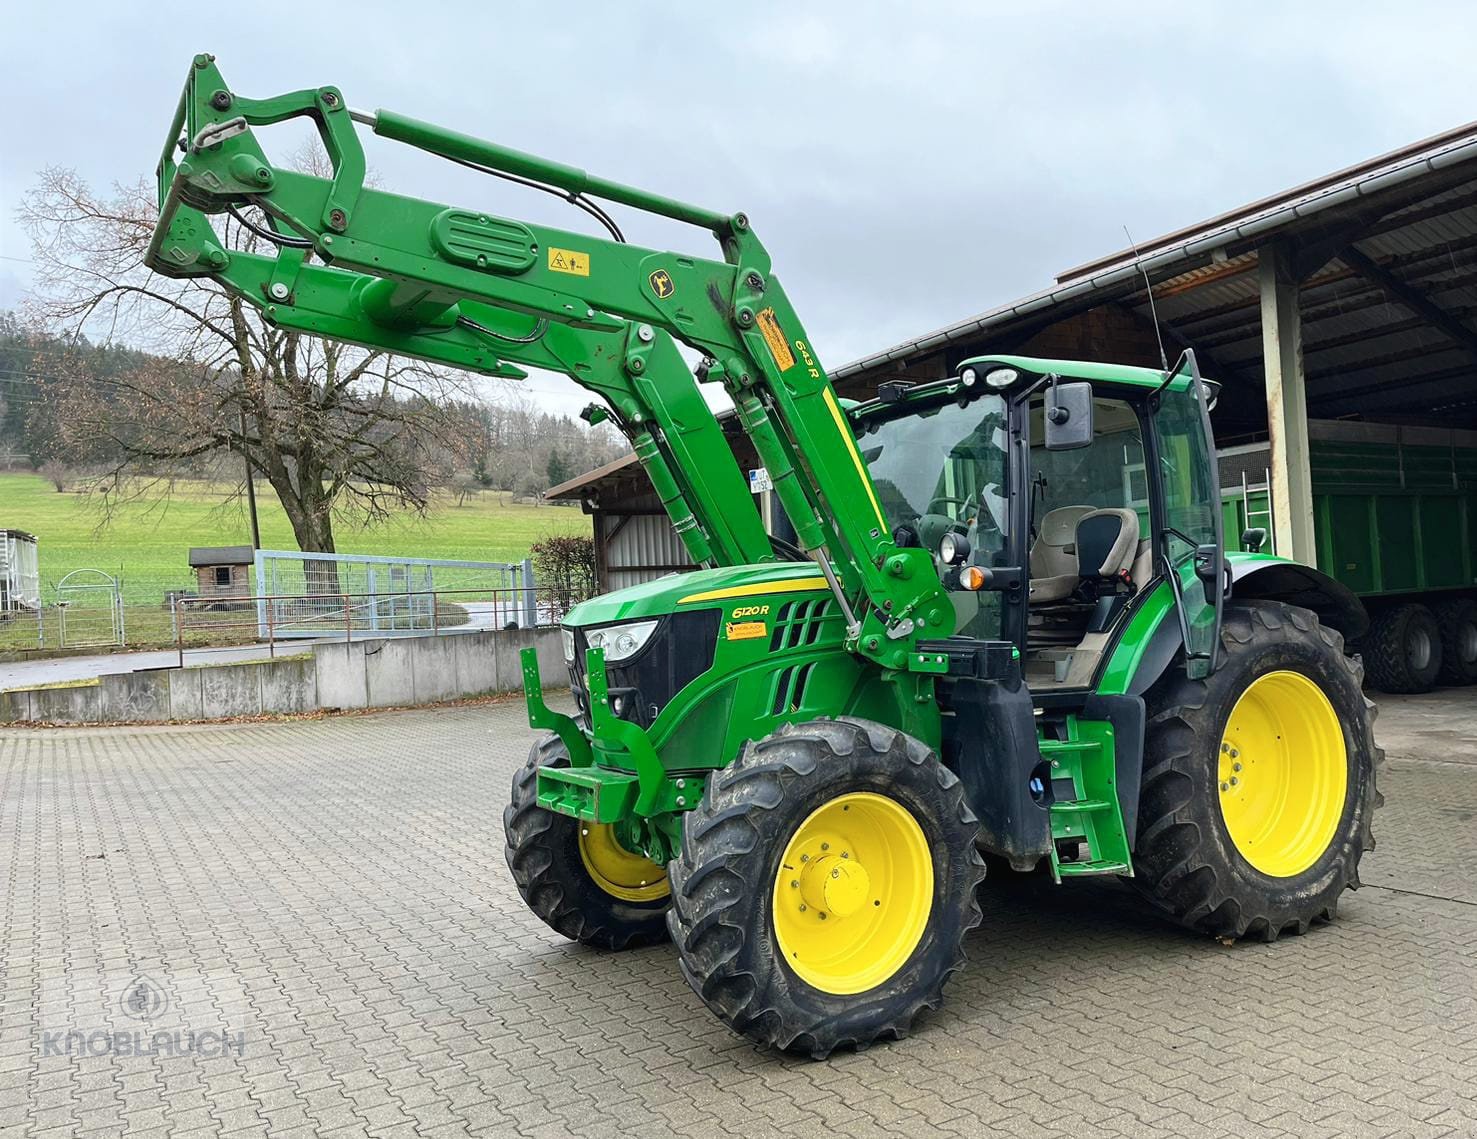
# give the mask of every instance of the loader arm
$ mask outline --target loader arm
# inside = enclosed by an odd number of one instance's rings
[[[322,87],[257,101],[231,92],[209,55],[195,58],[159,167],[160,217],[147,263],[168,276],[209,276],[261,307],[269,320],[360,344],[378,345],[481,371],[505,369],[504,359],[555,368],[608,399],[628,424],[653,415],[664,442],[645,449],[667,460],[672,486],[696,516],[684,537],[701,531],[714,557],[757,560],[752,527],[725,517],[734,496],[720,488],[703,451],[720,431],[705,403],[690,399],[691,375],[655,360],[674,348],[663,340],[631,342],[648,325],[704,353],[703,380],[723,383],[805,550],[813,552],[848,618],[848,647],[890,669],[930,671],[915,642],[952,632],[953,611],[927,550],[896,546],[831,385],[744,214],[721,214],[588,175],[579,170],[383,111],[351,113],[337,88]],[[356,122],[390,138],[462,163],[559,188],[569,196],[596,197],[708,229],[720,243],[722,261],[656,250],[368,188]],[[334,168],[330,179],[272,167],[250,129],[298,116],[314,121]],[[206,215],[256,205],[269,217],[280,247],[274,257],[225,250]],[[592,357],[584,332],[611,338],[625,376],[577,366]],[[479,335],[475,325],[528,332],[547,320],[541,350]],[[562,362],[547,365],[534,359],[544,351]]]

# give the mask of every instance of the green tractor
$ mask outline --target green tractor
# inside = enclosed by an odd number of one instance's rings
[[[610,951],[672,939],[684,977],[712,1012],[755,1041],[816,1055],[906,1033],[964,961],[965,936],[982,920],[975,892],[986,870],[1123,877],[1170,918],[1215,937],[1273,939],[1330,918],[1368,848],[1379,760],[1358,661],[1343,650],[1367,625],[1359,600],[1324,573],[1273,557],[1225,553],[1209,409],[1216,391],[1189,353],[1165,370],[1013,357],[969,359],[948,379],[886,385],[866,404],[838,400],[746,217],[684,204],[386,111],[352,111],[332,86],[256,101],[230,91],[208,55],[196,57],[159,166],[161,213],[148,263],[166,275],[210,277],[279,326],[508,377],[528,366],[560,370],[603,398],[587,412],[625,431],[698,569],[606,595],[573,608],[561,628],[574,713],[548,706],[532,651],[523,658],[530,723],[548,731],[515,779],[504,821],[509,866],[528,907],[563,936]],[[597,217],[608,239],[395,195],[366,185],[357,125],[483,171],[550,188]],[[699,384],[722,385],[772,481],[790,531],[768,534]],[[709,229],[722,259],[634,247],[595,198]],[[272,167],[251,128],[296,116],[313,120],[334,163],[327,179]],[[249,211],[272,252],[227,249],[209,219]],[[673,340],[702,355],[695,376]]]

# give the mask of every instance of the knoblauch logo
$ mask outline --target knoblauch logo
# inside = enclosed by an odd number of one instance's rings
[[[46,1056],[64,1055],[77,1057],[187,1055],[206,1057],[243,1056],[245,1048],[244,1033],[221,1030],[198,1031],[161,1024],[171,1010],[168,988],[144,973],[135,973],[116,992],[110,1007],[112,1027],[75,1026],[41,1032],[41,1052]]]
[[[156,1019],[168,1011],[169,1003],[167,991],[147,976],[139,974],[130,978],[119,996],[119,1007],[124,1016],[133,1020],[146,1022]]]

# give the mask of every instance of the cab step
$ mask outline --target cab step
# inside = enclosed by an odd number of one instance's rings
[[[1109,860],[1098,860],[1079,862],[1061,862],[1056,869],[1058,877],[1066,877],[1096,875],[1131,875],[1131,867],[1129,863]]]
[[[1111,723],[1068,716],[1063,726],[1053,728],[1061,738],[1040,738],[1039,744],[1042,757],[1050,762],[1052,789],[1055,798],[1050,813],[1052,838],[1051,863],[1054,878],[1094,875],[1133,875],[1128,840],[1117,793],[1114,733]],[[1059,858],[1058,844],[1086,843],[1088,857],[1077,862]]]

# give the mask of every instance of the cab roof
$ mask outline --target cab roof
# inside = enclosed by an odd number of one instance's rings
[[[986,355],[963,360],[958,368],[973,367],[980,372],[995,367],[1010,367],[1021,371],[1038,375],[1056,374],[1062,378],[1110,383],[1119,383],[1156,389],[1164,383],[1164,372],[1158,369],[1102,362],[1045,359],[1021,356]]]

